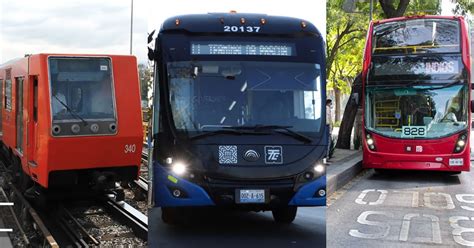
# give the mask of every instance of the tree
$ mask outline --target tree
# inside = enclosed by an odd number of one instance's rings
[[[456,14],[465,16],[469,14],[467,13],[474,13],[474,1],[470,0],[450,0],[457,5],[455,6],[454,10],[455,15]]]
[[[367,20],[346,14],[342,10],[343,0],[336,0],[327,2],[327,19],[332,21],[327,22],[326,49],[327,53],[326,64],[327,89],[333,89],[335,97],[334,101],[335,109],[335,121],[340,121],[341,105],[341,93],[348,94],[350,90],[352,79],[360,70],[360,62],[362,53],[363,41],[366,31]]]
[[[390,18],[403,16],[403,15],[408,7],[410,0],[399,0],[399,2],[398,6],[395,6],[395,1],[393,0],[379,0],[379,2],[386,18]]]
[[[152,84],[153,70],[150,64],[142,64],[142,63],[138,65],[139,75],[141,96],[141,100],[143,101],[147,101],[147,102],[151,99],[148,99],[148,93],[152,88]]]

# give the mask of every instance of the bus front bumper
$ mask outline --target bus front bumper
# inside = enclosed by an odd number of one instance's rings
[[[173,174],[157,163],[154,163],[154,199],[156,207],[169,207],[214,206],[218,205],[244,208],[249,207],[253,209],[268,210],[272,208],[272,203],[268,204],[255,204],[252,206],[246,206],[246,204],[236,204],[233,198],[227,202],[217,201],[213,200],[217,197],[211,197],[203,187]],[[290,191],[291,197],[286,200],[290,206],[326,206],[326,175],[321,177],[300,187],[297,192]],[[272,193],[279,194],[280,189],[269,188],[265,187]],[[172,192],[178,189],[182,194],[178,198]],[[233,191],[237,188],[227,188],[226,191]],[[223,189],[215,189],[214,192]]]
[[[299,206],[326,206],[326,176],[324,175],[316,180],[301,187],[296,193],[290,201],[288,205]]]
[[[424,155],[420,154],[400,154],[376,152],[368,152],[364,151],[363,166],[364,168],[387,169],[414,170],[424,170],[447,171],[470,171],[470,161],[469,152],[465,153],[455,154]]]

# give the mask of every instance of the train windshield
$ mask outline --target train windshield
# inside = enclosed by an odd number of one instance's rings
[[[368,86],[366,89],[366,126],[368,130],[390,137],[401,138],[437,138],[447,136],[460,131],[466,129],[468,124],[468,95],[467,86],[463,84],[448,84],[444,85],[431,85],[400,87],[380,87]]]
[[[193,132],[213,131],[230,127],[262,125],[280,125],[289,127],[294,131],[311,133],[319,132],[321,125],[321,109],[322,105],[321,90],[321,69],[319,64],[287,62],[226,61],[181,61],[167,63],[171,108],[175,126],[178,131]]]
[[[51,87],[51,106],[53,121],[65,121],[86,119],[115,120],[115,109],[113,89],[113,83],[110,58],[79,58],[57,57],[51,57],[49,60],[49,67]]]

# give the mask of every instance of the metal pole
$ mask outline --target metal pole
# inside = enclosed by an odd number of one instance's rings
[[[373,15],[373,0],[370,0],[370,12],[369,21],[372,21]]]
[[[131,0],[131,19],[130,24],[131,22],[130,27],[130,55],[132,55],[132,47],[133,31],[133,0]]]

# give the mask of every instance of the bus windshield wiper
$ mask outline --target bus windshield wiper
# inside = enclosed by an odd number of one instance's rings
[[[464,82],[460,81],[462,80],[457,80],[459,81],[456,81],[449,83],[445,85],[437,86],[438,87],[434,86],[433,86],[428,89],[432,90],[435,90],[447,88],[453,85],[459,84]]]
[[[82,118],[82,117],[77,114],[66,104],[62,101],[55,95],[53,95],[53,96],[60,104],[64,106],[69,113],[75,118],[81,120],[86,127],[88,124],[88,122]]]
[[[404,85],[389,86],[383,87],[378,87],[377,89],[383,90],[388,89],[395,89],[406,88],[414,86],[431,86],[427,88],[422,88],[425,89],[434,90],[447,88],[453,85],[464,83],[460,80],[456,80],[458,81],[451,82],[444,85],[443,84],[438,86],[437,84],[418,84],[418,82],[411,82]]]
[[[299,133],[292,130],[291,131],[292,126],[276,125],[262,125],[256,124],[258,125],[246,126],[240,126],[224,127],[225,129],[232,130],[252,130],[256,132],[267,130],[271,130],[278,133],[290,136],[304,142],[305,143],[310,143],[314,140],[304,135]]]
[[[212,131],[208,131],[197,134],[189,137],[190,140],[194,140],[199,139],[205,137],[221,134],[244,135],[242,134],[262,134],[262,135],[267,134],[269,133],[257,133],[232,129],[228,129],[225,127],[223,127],[227,129],[221,129]]]

